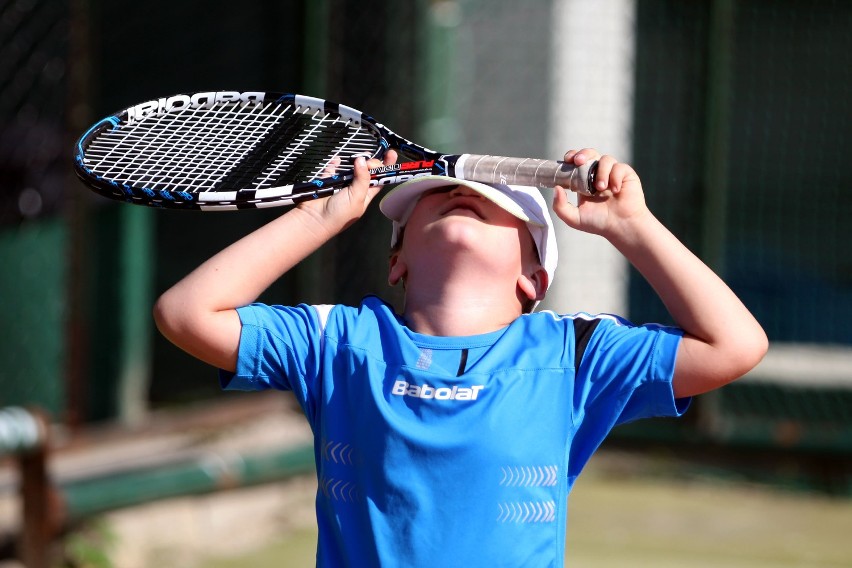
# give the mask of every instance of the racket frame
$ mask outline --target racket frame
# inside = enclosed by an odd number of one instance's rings
[[[337,173],[287,185],[257,189],[228,188],[197,192],[176,189],[158,189],[142,184],[136,185],[103,177],[87,164],[86,149],[95,138],[106,131],[166,113],[209,108],[224,104],[258,105],[273,101],[277,104],[293,104],[297,112],[332,113],[357,126],[365,128],[375,137],[376,143],[373,153],[350,154],[349,159],[359,155],[382,160],[391,148],[407,160],[370,169],[371,185],[394,185],[423,175],[439,175],[488,183],[500,183],[549,187],[557,185],[588,195],[593,195],[596,162],[580,167],[556,161],[464,154],[443,154],[427,148],[397,134],[369,115],[345,105],[303,95],[249,91],[208,91],[156,99],[133,106],[98,121],[83,134],[75,145],[74,168],[78,177],[95,192],[111,199],[161,208],[221,211],[286,206],[331,195],[352,182],[352,173]],[[344,171],[351,171],[353,164],[340,164]]]

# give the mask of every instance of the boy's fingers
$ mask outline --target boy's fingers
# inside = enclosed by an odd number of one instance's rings
[[[611,178],[613,173],[613,169],[617,162],[614,157],[607,155],[599,157],[597,168],[595,186],[598,191],[604,191],[611,187],[613,181]]]
[[[387,166],[395,164],[398,158],[398,153],[394,150],[389,150],[385,155],[383,161],[383,165]]]
[[[368,159],[367,163],[367,167],[370,169],[376,168],[382,166],[387,166],[395,164],[398,156],[397,152],[393,150],[389,150],[383,157],[380,161],[378,158],[372,158]]]
[[[362,156],[357,156],[353,162],[353,179],[352,184],[353,186],[365,183],[368,183],[370,177],[367,160]]]
[[[626,164],[618,163],[613,166],[611,176],[610,187],[614,193],[619,193],[626,178],[633,170]]]
[[[368,202],[383,188],[380,185],[370,186],[370,169],[382,165],[375,159],[367,161],[364,157],[357,157],[354,162],[354,178],[350,188],[357,197],[358,200],[363,199]]]
[[[599,154],[595,149],[589,148],[585,148],[580,150],[569,150],[564,157],[564,161],[580,165],[590,162],[599,158]]]
[[[341,162],[340,157],[334,157],[328,162],[323,171],[323,176],[333,176],[336,172],[337,169]]]
[[[566,189],[558,185],[554,189],[554,194],[553,209],[557,216],[565,222],[569,227],[576,227],[579,223],[579,210],[568,198]]]

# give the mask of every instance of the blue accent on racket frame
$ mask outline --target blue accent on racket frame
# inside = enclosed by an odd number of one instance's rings
[[[91,127],[78,141],[77,148],[77,153],[78,159],[82,164],[82,154],[83,156],[82,141],[88,137],[90,133],[102,126],[104,123],[108,123],[112,124],[113,129],[117,126],[120,121],[118,117],[112,116],[104,119],[100,121]]]

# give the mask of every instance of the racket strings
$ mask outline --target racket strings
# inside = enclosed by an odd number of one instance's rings
[[[274,160],[292,144],[304,127],[304,120],[300,117],[295,117],[288,120],[276,120],[276,125],[259,140],[239,163],[222,180],[220,186],[224,188],[240,188],[257,189],[263,186],[256,180],[269,165],[270,161]]]
[[[344,173],[351,169],[349,158],[356,154],[375,155],[379,136],[338,115],[300,112],[292,107],[274,103],[265,106],[225,103],[212,107],[190,109],[149,117],[134,123],[123,122],[116,128],[104,130],[91,141],[85,151],[86,166],[99,176],[117,183],[154,190],[184,191],[194,193],[210,191],[255,190],[291,183],[310,181],[330,174],[329,164],[336,158],[341,158],[337,173]]]
[[[259,111],[260,107],[223,105],[217,108],[170,113],[155,119],[147,120],[107,132],[106,137],[115,136],[107,142],[114,145],[110,154],[121,158],[111,163],[105,159],[102,165],[108,169],[104,177],[113,176],[118,182],[133,181],[134,185],[159,189],[196,192],[209,190],[250,151],[257,136],[263,135],[277,122],[277,118],[267,112]],[[94,144],[88,152],[94,152]]]
[[[135,123],[124,123],[118,128],[107,130],[93,140],[86,150],[86,164],[104,178],[145,187],[189,191],[203,191],[210,188],[250,150],[255,137],[271,128],[276,118],[256,111],[253,107],[236,108],[212,108],[167,114]]]
[[[307,181],[311,181],[336,174],[346,174],[352,170],[351,159],[355,154],[364,153],[373,154],[377,146],[377,137],[371,132],[361,128],[350,121],[333,114],[316,112],[308,118],[308,114],[303,114],[304,121],[299,123],[302,129],[293,140],[293,145],[265,170],[258,182],[258,187],[271,187]]]
[[[198,111],[201,127],[194,131],[200,137],[185,146],[186,142],[182,141],[180,151],[175,153],[175,159],[192,166],[192,170],[186,172],[188,182],[204,190],[213,189],[228,172],[241,163],[252,149],[257,136],[266,136],[277,124],[277,106],[249,106],[233,104],[222,112],[207,116],[202,111]]]

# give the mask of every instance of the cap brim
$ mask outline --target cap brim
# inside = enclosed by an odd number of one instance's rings
[[[380,202],[379,207],[383,214],[394,221],[405,223],[414,206],[424,192],[441,187],[462,185],[475,191],[516,217],[528,223],[541,224],[538,220],[531,219],[521,206],[508,195],[493,187],[482,183],[443,176],[428,175],[419,177],[399,185],[384,196]]]

